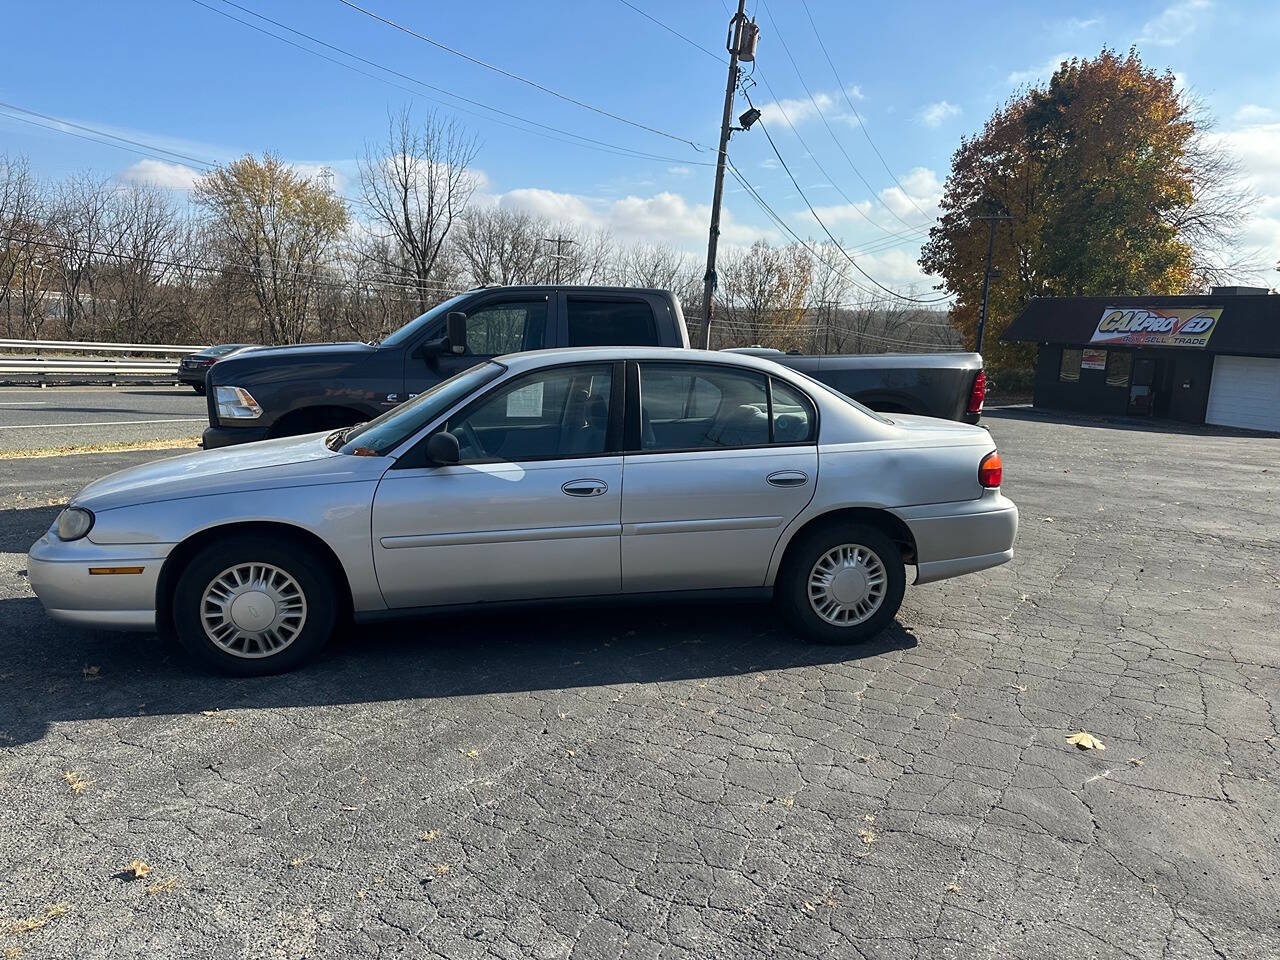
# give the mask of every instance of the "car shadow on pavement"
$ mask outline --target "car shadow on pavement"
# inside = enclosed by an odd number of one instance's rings
[[[44,504],[28,507],[0,510],[0,553],[27,553],[34,542],[41,538],[51,525],[62,509],[63,504],[60,497],[59,502],[48,505]],[[0,630],[4,623],[0,620]]]
[[[35,598],[0,600],[0,655],[8,666],[0,675],[0,741],[23,744],[41,738],[53,724],[74,720],[192,714],[212,710],[245,710],[407,700],[427,700],[619,684],[664,683],[852,661],[916,646],[916,636],[896,622],[869,644],[849,647],[808,645],[800,641],[763,605],[683,604],[667,606],[541,607],[537,611],[438,615],[410,621],[348,627],[313,662],[292,673],[264,678],[234,679],[201,672],[171,640],[149,635],[74,630],[51,623]]]

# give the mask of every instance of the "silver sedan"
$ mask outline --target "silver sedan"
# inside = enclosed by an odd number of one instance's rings
[[[292,668],[316,654],[341,619],[371,620],[434,608],[588,598],[717,596],[734,600],[774,597],[802,636],[821,643],[852,643],[872,638],[899,610],[909,564],[919,584],[990,568],[1010,560],[1019,514],[1000,491],[1001,463],[988,432],[980,427],[905,415],[879,416],[802,374],[756,357],[694,350],[588,348],[522,353],[479,364],[370,422],[344,431],[281,439],[174,457],[114,474],[84,487],[29,553],[30,582],[52,618],[79,626],[172,632],[200,662],[246,676]]]

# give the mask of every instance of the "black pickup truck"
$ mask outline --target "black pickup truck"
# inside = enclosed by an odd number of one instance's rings
[[[260,349],[233,355],[210,366],[206,384],[210,425],[202,437],[206,448],[332,429],[367,420],[485,358],[524,350],[576,346],[626,345],[688,347],[688,336],[679,302],[668,290],[565,286],[505,286],[477,288],[447,300],[380,341],[365,343],[329,343]],[[763,351],[773,360],[806,373],[874,409],[977,422],[986,385],[978,353],[806,356]]]

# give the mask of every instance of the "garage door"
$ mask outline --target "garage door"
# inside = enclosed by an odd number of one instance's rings
[[[1280,359],[1241,357],[1219,355],[1215,357],[1206,417],[1206,423],[1280,432]]]

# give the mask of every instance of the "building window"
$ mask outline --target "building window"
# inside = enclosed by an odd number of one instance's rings
[[[1079,382],[1080,376],[1082,350],[1077,348],[1064,348],[1061,353],[1059,377],[1059,382]]]
[[[1129,385],[1133,354],[1114,350],[1108,352],[1106,365],[1105,377],[1107,386],[1124,387]]]

